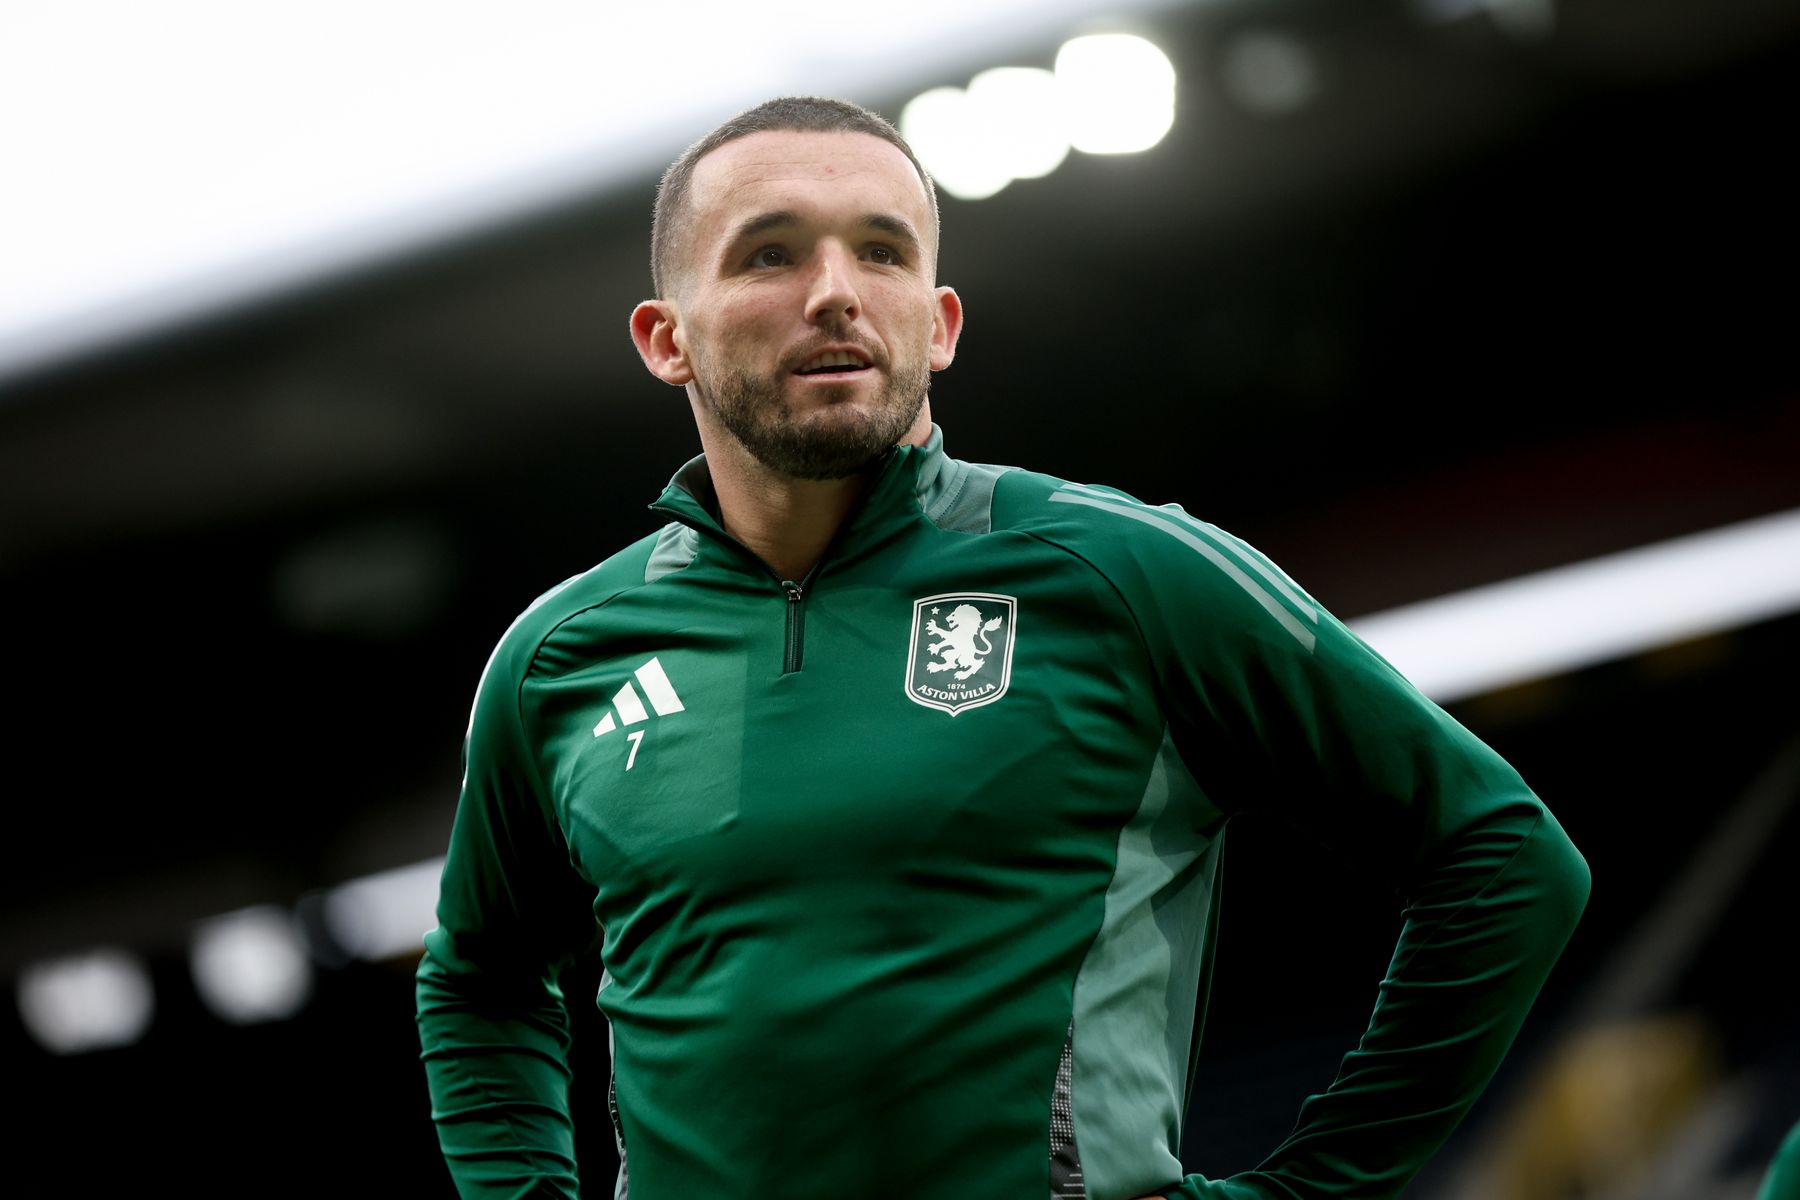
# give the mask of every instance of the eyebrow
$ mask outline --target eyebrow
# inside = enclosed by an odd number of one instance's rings
[[[803,224],[802,218],[793,210],[773,210],[747,219],[737,227],[730,244],[735,245],[773,229]],[[862,227],[879,231],[904,242],[915,250],[921,243],[919,236],[911,224],[901,217],[884,213],[868,213],[861,217],[859,223]]]
[[[910,223],[902,218],[886,214],[874,213],[865,215],[862,219],[862,226],[884,232],[908,244],[909,248],[915,249],[921,244],[919,236]]]
[[[774,228],[798,224],[800,219],[797,214],[790,210],[776,210],[753,217],[740,224],[731,239],[734,243],[757,235]]]

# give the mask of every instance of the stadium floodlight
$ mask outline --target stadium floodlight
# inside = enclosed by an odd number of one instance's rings
[[[1152,43],[1135,35],[1105,34],[1072,39],[1059,50],[1055,72],[1029,67],[997,67],[976,74],[966,89],[938,87],[921,94],[902,109],[899,128],[939,187],[955,197],[972,200],[993,196],[1013,180],[1044,177],[1064,162],[1071,148],[1101,155],[1146,150],[1161,140],[1173,125],[1175,72],[1166,55]]]
[[[1014,178],[999,155],[992,153],[986,124],[975,110],[965,89],[939,86],[916,97],[903,108],[898,126],[938,188],[962,200],[976,200],[990,197],[1005,187]]]
[[[438,857],[347,882],[329,891],[323,905],[325,924],[333,940],[351,957],[371,961],[420,953],[424,934],[435,924],[433,916],[444,860]]]
[[[1066,132],[1074,148],[1090,154],[1120,154],[1146,151],[1160,142],[1174,124],[1176,71],[1162,50],[1146,39],[1131,34],[1099,34],[1075,38],[1064,44],[1056,56],[1054,75]]]
[[[1065,160],[1071,148],[1057,105],[1057,92],[1053,72],[1039,68],[1001,67],[985,70],[972,78],[967,89],[968,104],[986,139],[987,151],[1012,179],[1039,179],[1054,170]]]
[[[148,972],[136,957],[118,948],[99,948],[84,953],[30,965],[21,973],[17,991],[18,1005],[25,1026],[36,1041],[51,1052],[64,1055],[128,1045],[138,1040],[147,1028],[154,1013],[154,994]]]
[[[312,991],[312,970],[293,916],[276,905],[261,905],[207,920],[196,929],[191,952],[191,970],[200,998],[214,1014],[233,1024],[249,1024],[291,1018],[304,1006]]]
[[[1800,510],[1792,510],[1398,608],[1350,622],[1351,628],[1436,701],[1447,702],[1800,610]]]

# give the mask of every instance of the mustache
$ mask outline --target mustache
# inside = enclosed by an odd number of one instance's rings
[[[853,346],[868,358],[871,365],[885,370],[889,365],[886,353],[849,328],[838,328],[823,331],[793,351],[784,359],[783,373],[790,373],[812,358],[832,347]]]

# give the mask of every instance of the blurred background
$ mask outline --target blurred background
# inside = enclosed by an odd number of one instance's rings
[[[0,12],[0,609],[7,629],[0,1048],[14,1100],[9,1196],[105,1196],[155,1183],[184,1195],[449,1195],[417,1056],[410,984],[454,807],[467,705],[491,645],[530,599],[658,524],[644,508],[697,445],[684,397],[644,373],[625,334],[631,304],[647,295],[649,212],[660,168],[718,120],[777,93],[840,94],[901,120],[944,190],[941,273],[965,300],[966,337],[932,397],[950,451],[1174,501],[1256,544],[1522,771],[1591,864],[1589,910],[1501,1073],[1408,1196],[1450,1200],[1745,1198],[1800,1109],[1800,1011],[1786,978],[1800,940],[1800,820],[1800,363],[1796,363],[1794,138],[1800,7],[1773,0],[1215,0],[1191,4],[914,0],[905,13],[666,1],[654,13],[538,0],[487,5],[322,2],[14,5]],[[1221,1176],[1255,1166],[1362,1033],[1400,921],[1381,885],[1253,814],[1233,823],[1218,971],[1183,1151],[1188,1169]],[[580,1152],[591,1193],[610,1194],[605,1044],[591,963],[573,983]]]

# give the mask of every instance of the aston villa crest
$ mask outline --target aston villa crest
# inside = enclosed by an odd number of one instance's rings
[[[915,600],[905,689],[909,698],[916,703],[955,715],[963,710],[996,702],[1007,692],[1015,642],[1016,597],[987,593],[948,593]]]

